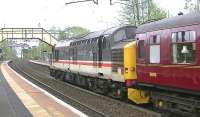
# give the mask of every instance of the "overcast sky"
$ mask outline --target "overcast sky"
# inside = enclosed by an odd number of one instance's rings
[[[103,29],[116,25],[117,20],[119,11],[120,10],[120,6],[121,5],[117,4],[110,6],[109,4],[109,0],[99,0],[99,5],[96,5],[91,2],[75,4],[67,5],[66,7],[65,3],[67,2],[74,1],[78,1],[76,0],[1,0],[0,7],[0,27],[38,27],[39,22],[43,28],[49,29],[51,26],[59,27],[62,29],[68,26],[73,26],[73,25],[85,27],[91,30],[91,31]],[[186,0],[155,0],[158,5],[168,11],[173,15],[176,15],[178,12],[183,11],[184,5],[184,1]],[[118,0],[114,0],[112,1],[116,1]]]

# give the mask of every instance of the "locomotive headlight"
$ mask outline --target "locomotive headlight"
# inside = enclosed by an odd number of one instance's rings
[[[126,66],[125,71],[125,73],[128,73],[128,68]]]
[[[135,71],[135,67],[131,67],[130,70],[131,71],[133,71],[131,72]]]

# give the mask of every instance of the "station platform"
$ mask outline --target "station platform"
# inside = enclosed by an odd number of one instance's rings
[[[0,117],[86,117],[88,116],[76,109],[52,95],[32,83],[24,78],[9,67],[7,63],[6,62],[1,64],[0,83]]]

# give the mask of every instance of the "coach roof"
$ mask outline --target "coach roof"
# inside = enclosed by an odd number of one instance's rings
[[[160,30],[173,28],[187,26],[196,24],[200,24],[200,13],[188,13],[190,14],[176,16],[174,17],[161,20],[153,22],[139,26],[136,32],[137,33],[151,32],[152,31]]]

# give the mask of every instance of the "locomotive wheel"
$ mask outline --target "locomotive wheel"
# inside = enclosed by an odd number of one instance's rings
[[[53,77],[55,77],[55,70],[51,69],[50,70],[50,75]]]
[[[64,77],[64,81],[67,82],[69,82],[70,76],[68,72],[66,72]]]
[[[60,79],[62,81],[66,80],[65,79],[65,72],[61,72]]]

